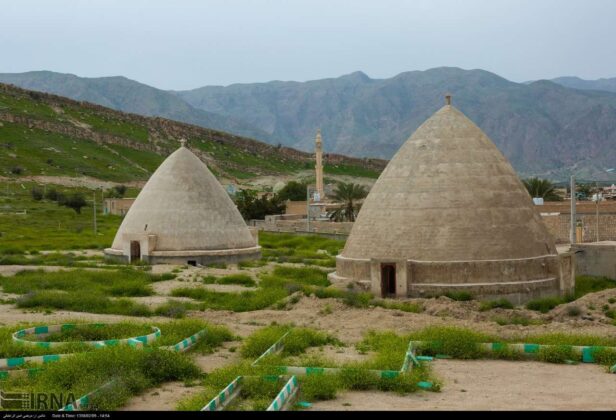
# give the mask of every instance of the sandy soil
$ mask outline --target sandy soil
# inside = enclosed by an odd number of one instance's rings
[[[13,325],[23,323],[41,323],[41,325],[45,325],[69,322],[119,322],[127,320],[149,323],[164,322],[168,322],[170,318],[162,317],[129,317],[121,315],[97,314],[86,313],[67,311],[55,311],[51,313],[47,313],[16,308],[14,305],[8,305],[2,304],[0,307],[0,325]]]
[[[149,390],[144,394],[133,397],[122,409],[122,411],[132,411],[175,410],[178,402],[183,399],[196,394],[203,390],[202,386],[187,386],[182,382],[170,382]],[[240,343],[234,342],[226,343],[213,354],[201,355],[194,355],[194,360],[204,373],[208,373],[237,361],[240,359],[238,352],[230,350],[235,350]]]
[[[444,383],[442,391],[437,393],[425,392],[403,396],[391,393],[361,392],[341,392],[336,400],[315,403],[311,410],[616,410],[616,381],[613,375],[606,374],[604,369],[596,365],[558,365],[536,362],[476,361],[437,360],[433,365],[435,373]]]
[[[520,308],[512,311],[502,309],[480,312],[478,302],[456,302],[446,298],[412,300],[424,306],[424,312],[416,314],[376,307],[365,309],[350,308],[338,300],[303,297],[295,304],[289,303],[284,311],[270,309],[241,313],[218,311],[190,312],[189,316],[229,327],[233,333],[244,337],[273,322],[309,326],[331,333],[346,343],[346,347],[326,346],[322,349],[311,349],[308,354],[316,354],[338,362],[358,361],[367,357],[357,353],[353,344],[361,340],[367,330],[390,330],[403,333],[434,325],[454,325],[508,337],[537,333],[577,331],[592,334],[616,337],[616,329],[604,313],[604,305],[616,310],[616,304],[609,304],[608,300],[616,297],[616,288],[588,295],[570,304],[560,306],[546,315]],[[313,410],[335,409],[340,410],[383,409],[418,410],[450,409],[454,410],[487,409],[616,409],[616,378],[595,365],[554,365],[535,362],[469,361],[440,360],[433,363],[435,372],[444,384],[441,393],[422,392],[408,396],[377,392],[344,392],[334,401],[315,403]],[[213,290],[238,292],[251,289],[236,285],[204,285],[199,279],[206,275],[222,276],[237,273],[252,274],[272,270],[270,266],[241,270],[231,265],[226,269],[154,265],[152,272],[159,274],[181,269],[177,279],[153,283],[157,295],[134,299],[154,307],[166,303],[172,290],[179,287],[206,287]],[[58,311],[49,314],[18,309],[11,305],[0,305],[0,326],[28,322],[48,324],[70,321],[93,322],[116,322],[129,319],[155,324],[168,318],[143,318]],[[149,391],[132,399],[125,409],[136,410],[173,410],[179,400],[200,391],[200,387],[174,382]],[[194,355],[197,363],[206,373],[237,360],[239,343],[227,343],[211,355]],[[540,325],[497,325],[494,316],[509,316],[516,314],[545,322]],[[23,269],[61,270],[65,267],[0,266],[0,275],[11,275]],[[580,316],[571,316],[570,306],[580,307]],[[0,298],[7,299],[16,297],[3,293]],[[187,301],[192,299],[176,298]]]
[[[0,275],[5,276],[12,276],[21,271],[28,270],[36,271],[37,270],[42,270],[50,272],[65,270],[70,270],[70,267],[54,266],[36,266],[14,265],[0,265]]]
[[[134,397],[123,407],[118,411],[172,411],[176,409],[178,401],[196,394],[204,389],[200,386],[186,386],[184,382],[168,382],[156,388],[150,389],[146,393]]]
[[[289,310],[264,310],[252,312],[238,313],[227,311],[209,311],[191,313],[192,316],[227,326],[240,336],[250,334],[253,325],[268,325],[274,320],[279,323],[293,323],[299,326],[310,326],[330,332],[347,343],[354,343],[360,341],[366,331],[372,329],[397,331],[402,333],[420,329],[430,325],[453,325],[470,328],[509,337],[533,333],[560,332],[570,332],[572,328],[579,330],[583,328],[584,333],[616,337],[616,330],[614,326],[593,321],[579,320],[569,320],[565,322],[553,322],[549,324],[524,326],[520,325],[499,325],[494,322],[442,316],[438,317],[423,313],[409,313],[377,307],[366,309],[351,308],[334,299],[319,299],[315,297],[304,297]],[[451,306],[456,306],[461,302],[449,302]],[[327,306],[331,311],[323,311]]]

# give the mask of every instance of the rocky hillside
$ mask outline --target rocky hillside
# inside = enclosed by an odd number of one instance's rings
[[[178,147],[180,138],[188,138],[191,149],[199,155],[218,176],[240,181],[263,175],[289,174],[313,167],[313,155],[285,147],[278,147],[223,132],[169,120],[124,113],[100,106],[49,94],[25,90],[0,83],[0,176],[16,177],[42,175],[81,176],[85,175],[102,180],[122,182],[147,179],[166,156]],[[331,154],[326,156],[326,173],[373,177],[377,176],[387,162],[377,159],[359,159]]]
[[[605,78],[594,80],[586,80],[576,77],[559,77],[561,78],[552,79],[553,82],[561,85],[567,87],[576,89],[587,90],[597,90],[611,92],[616,93],[616,78]]]
[[[406,72],[389,79],[375,80],[360,72],[337,78],[305,82],[275,82],[256,84],[238,84],[225,87],[212,86],[176,93],[195,107],[221,115],[231,116],[268,133],[271,141],[305,150],[310,147],[311,134],[316,126],[321,126],[328,147],[336,152],[358,156],[374,156],[389,158],[418,126],[442,105],[444,92],[452,92],[454,104],[479,125],[492,139],[522,175],[540,175],[557,180],[566,179],[572,171],[582,178],[599,179],[613,179],[616,174],[605,171],[616,167],[616,96],[612,93],[567,88],[548,81],[539,81],[528,84],[515,83],[483,70],[468,71],[456,68],[438,68],[433,70]]]
[[[0,80],[32,89],[55,93],[142,115],[156,115],[258,139],[273,145],[280,145],[306,151],[312,150],[315,131],[319,126],[323,131],[325,151],[360,157],[368,156],[388,159],[421,123],[444,104],[444,92],[452,92],[454,104],[477,123],[493,140],[523,177],[534,175],[564,181],[573,173],[582,179],[616,181],[616,92],[609,92],[611,79],[584,81],[567,78],[527,83],[514,83],[487,71],[452,68],[437,68],[432,70],[407,72],[388,79],[372,79],[360,72],[341,77],[304,82],[275,82],[205,87],[188,91],[166,92],[121,77],[99,78],[93,79],[48,72],[33,72],[17,74],[0,74]]]

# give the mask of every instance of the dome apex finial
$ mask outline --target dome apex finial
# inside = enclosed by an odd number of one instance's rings
[[[181,148],[182,147],[186,147],[187,141],[185,138],[181,138],[180,141]]]
[[[452,95],[449,93],[448,92],[445,96],[446,105],[451,105],[451,101]]]

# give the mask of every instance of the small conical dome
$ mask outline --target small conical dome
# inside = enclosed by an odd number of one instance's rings
[[[174,251],[179,253],[185,251],[211,251],[256,248],[256,242],[239,212],[225,190],[203,162],[186,147],[180,147],[165,160],[149,179],[126,215],[114,239],[112,249],[117,250],[127,249],[125,241],[145,235],[156,235],[152,253]]]
[[[365,200],[342,254],[346,258],[397,258],[424,261],[463,261],[526,258],[556,254],[555,246],[540,218],[529,195],[511,165],[487,136],[469,119],[454,107],[446,105],[420,126],[390,161]]]

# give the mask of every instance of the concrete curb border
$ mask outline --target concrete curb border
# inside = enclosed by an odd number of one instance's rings
[[[154,326],[151,326],[153,332],[150,334],[120,339],[116,339],[89,341],[58,342],[38,341],[26,340],[22,338],[30,335],[43,336],[51,333],[69,331],[81,326],[103,327],[110,324],[100,323],[94,323],[90,324],[62,324],[38,326],[25,329],[19,330],[12,334],[12,341],[23,345],[34,346],[42,348],[56,348],[62,346],[80,344],[91,346],[98,348],[122,344],[128,344],[136,347],[150,344],[159,338],[161,334],[160,329]]]
[[[266,410],[267,411],[285,411],[289,404],[298,396],[299,386],[296,376],[292,376]]]

